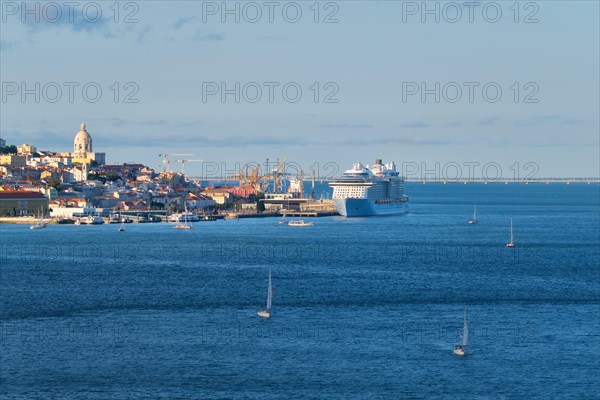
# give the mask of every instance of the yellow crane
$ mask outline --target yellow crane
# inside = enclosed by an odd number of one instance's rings
[[[246,163],[240,170],[238,174],[230,175],[226,178],[237,179],[240,186],[251,186],[260,191],[264,191],[263,189],[264,183],[264,179],[268,176],[261,174],[261,165],[254,163]]]

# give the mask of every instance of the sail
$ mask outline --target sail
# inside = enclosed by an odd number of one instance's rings
[[[272,285],[271,274],[271,270],[270,268],[269,273],[268,290],[267,299],[267,303],[266,307],[268,311],[269,310],[271,309],[272,295]]]
[[[513,243],[513,232],[512,217],[510,220],[510,243]]]
[[[477,210],[475,205],[474,210],[473,220],[477,221]]]
[[[468,328],[466,311],[465,309],[464,320],[463,330],[462,339],[462,345],[465,346],[467,345],[468,337]]]

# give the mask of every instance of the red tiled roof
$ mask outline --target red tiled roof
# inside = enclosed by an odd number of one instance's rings
[[[0,191],[0,199],[8,199],[31,198],[36,198],[41,199],[46,198],[42,193],[38,192],[15,191]]]

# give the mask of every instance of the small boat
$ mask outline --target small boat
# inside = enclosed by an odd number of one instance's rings
[[[30,225],[30,229],[42,229],[46,227],[46,225],[43,220],[41,214],[39,215],[37,220],[34,224]]]
[[[118,229],[119,232],[123,232],[125,230],[124,226],[124,222],[121,222],[121,224],[119,228]]]
[[[234,212],[230,212],[225,215],[224,219],[239,219],[239,217],[238,213]]]
[[[183,214],[183,224],[180,223],[175,226],[175,229],[192,229],[192,226],[188,224],[188,220],[187,218],[188,214],[187,210],[187,206],[185,206],[185,210]]]
[[[74,223],[74,225],[81,225],[81,221],[80,219],[76,219]]]
[[[279,224],[287,224],[288,222],[286,220],[286,213],[284,212],[282,217],[280,221],[279,220]]]
[[[466,309],[465,307],[464,315],[463,332],[461,336],[462,336],[462,343],[458,345],[456,345],[454,349],[453,354],[460,356],[464,356],[466,352],[466,348],[468,339],[468,331],[467,316]]]
[[[506,247],[513,248],[516,246],[514,242],[513,234],[513,230],[512,217],[510,220],[510,240],[506,245]]]
[[[258,316],[264,318],[270,318],[270,313],[272,302],[272,284],[271,271],[271,267],[269,267],[269,271],[268,286],[267,298],[266,309],[264,310],[259,310],[257,313]]]
[[[313,226],[314,224],[314,222],[306,222],[303,220],[293,220],[287,223],[288,226],[296,226],[300,227]]]
[[[469,219],[469,224],[477,224],[478,222],[478,216],[476,206],[474,206],[473,217],[470,221]]]
[[[95,225],[104,224],[105,222],[103,218],[99,216],[88,216],[81,219],[80,220],[80,224]]]

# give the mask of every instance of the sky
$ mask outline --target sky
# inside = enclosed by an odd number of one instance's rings
[[[10,144],[30,143],[44,150],[71,151],[75,134],[84,120],[93,139],[94,151],[105,152],[108,163],[141,162],[159,170],[163,153],[192,155],[171,158],[197,160],[186,164],[186,172],[196,176],[228,175],[247,162],[283,159],[298,167],[325,177],[337,176],[357,161],[370,164],[377,158],[395,162],[405,175],[447,178],[472,175],[480,177],[599,177],[599,36],[599,3],[595,1],[479,2],[336,1],[260,2],[143,1],[133,2],[23,2],[1,1],[0,78],[2,84],[0,135]],[[179,170],[176,161],[170,167]]]

